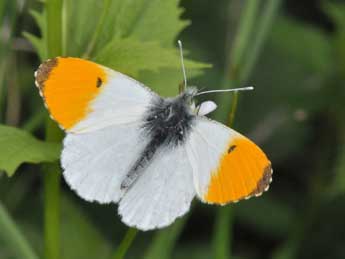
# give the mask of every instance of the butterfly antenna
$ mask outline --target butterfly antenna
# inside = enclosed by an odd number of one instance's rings
[[[196,96],[204,94],[212,93],[225,92],[234,92],[241,91],[254,90],[254,87],[252,86],[247,86],[249,87],[237,88],[226,89],[216,90],[212,90],[200,92],[196,94]]]
[[[184,64],[183,51],[182,43],[179,39],[178,41],[179,49],[180,50],[180,54],[182,69],[184,80],[184,91],[187,87],[187,81],[185,68]]]

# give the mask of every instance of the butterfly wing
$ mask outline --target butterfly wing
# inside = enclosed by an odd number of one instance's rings
[[[199,116],[196,120],[190,135],[189,141],[186,144],[187,153],[193,168],[194,183],[197,195],[202,201],[207,203],[222,204],[233,202],[253,196],[259,196],[262,192],[267,190],[271,181],[272,170],[270,161],[259,147],[247,138],[235,131],[217,122],[210,120],[205,117]]]
[[[117,202],[123,194],[120,188],[121,181],[125,176],[133,162],[143,150],[147,140],[141,136],[141,125],[144,114],[153,99],[159,97],[149,89],[133,79],[110,69],[89,61],[77,58],[56,57],[43,63],[35,73],[36,83],[51,115],[67,133],[61,158],[61,163],[64,170],[63,174],[66,181],[82,198],[91,201],[97,201],[102,203]]]
[[[135,80],[127,76],[115,71],[87,60],[69,57],[58,57],[44,62],[35,73],[36,83],[38,87],[52,118],[56,120],[62,128],[68,132],[78,133],[83,132],[87,132],[103,128],[112,125],[126,124],[140,120],[146,110],[147,106],[153,98],[157,97],[157,95]]]
[[[181,217],[189,210],[191,202],[195,195],[195,191],[193,185],[192,167],[187,157],[186,148],[182,145],[174,147],[163,147],[159,149],[148,167],[128,191],[124,195],[120,202],[118,210],[123,222],[128,225],[143,230],[147,230],[164,227],[172,223],[177,217]]]
[[[61,157],[61,163],[65,180],[74,191],[82,198],[89,201],[96,201],[101,203],[118,202],[123,195],[123,191],[120,187],[121,183],[133,164],[145,147],[147,143],[147,139],[141,135],[141,128],[139,123],[129,123],[131,124],[109,126],[96,131],[79,134],[68,133],[64,140],[64,146]]]

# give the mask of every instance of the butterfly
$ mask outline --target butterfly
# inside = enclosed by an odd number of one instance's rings
[[[170,98],[163,98],[139,82],[119,72],[87,60],[71,57],[56,57],[41,64],[35,74],[35,82],[51,116],[66,133],[61,154],[61,164],[65,181],[80,197],[91,202],[106,203],[118,203],[118,213],[125,224],[143,230],[149,230],[168,226],[178,218],[187,213],[195,196],[205,203],[222,205],[261,194],[268,189],[272,174],[271,163],[261,149],[249,139],[232,129],[204,116],[216,108],[214,102],[206,102],[196,107],[194,101],[195,96],[199,94],[196,88],[188,88],[176,97]]]

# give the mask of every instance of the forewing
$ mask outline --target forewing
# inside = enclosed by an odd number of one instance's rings
[[[195,191],[193,185],[192,168],[188,159],[186,151],[183,145],[172,147],[163,147],[159,149],[148,167],[128,191],[124,196],[120,202],[118,211],[124,223],[130,226],[143,230],[148,230],[156,228],[161,228],[169,225],[177,218],[182,216],[189,210],[192,199],[195,195]]]
[[[194,183],[197,195],[203,202],[219,204],[225,204],[231,202],[236,202],[241,199],[248,198],[252,196],[259,196],[262,192],[267,190],[271,181],[272,170],[270,161],[259,147],[247,138],[235,131],[219,123],[200,116],[196,119],[191,132],[189,140],[186,144],[187,153],[193,168],[193,173]]]
[[[66,181],[72,189],[76,191],[79,196],[89,201],[97,201],[101,203],[117,202],[122,196],[124,191],[120,189],[121,183],[132,165],[139,156],[147,143],[147,139],[142,135],[140,124],[136,123],[130,123],[132,124],[109,126],[93,132],[77,134],[69,133],[64,140],[64,146],[61,158],[61,163],[64,170],[63,174]]]
[[[146,87],[135,80],[120,73],[90,61],[77,58],[67,57],[58,57],[49,60],[40,65],[35,74],[36,84],[38,87],[52,118],[56,120],[62,128],[68,132],[80,133],[81,132],[88,132],[106,127],[110,125],[116,125],[134,122],[141,119],[151,100],[158,96]]]

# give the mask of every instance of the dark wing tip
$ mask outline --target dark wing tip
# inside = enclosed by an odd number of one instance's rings
[[[267,191],[270,183],[272,182],[272,175],[273,171],[270,162],[264,169],[262,178],[258,181],[256,189],[250,194],[253,195],[257,196],[261,195],[264,191]]]
[[[43,90],[45,81],[48,79],[50,73],[54,67],[56,67],[58,60],[57,58],[52,58],[54,59],[49,59],[42,63],[39,67],[35,73],[35,82],[37,87],[41,90]]]

